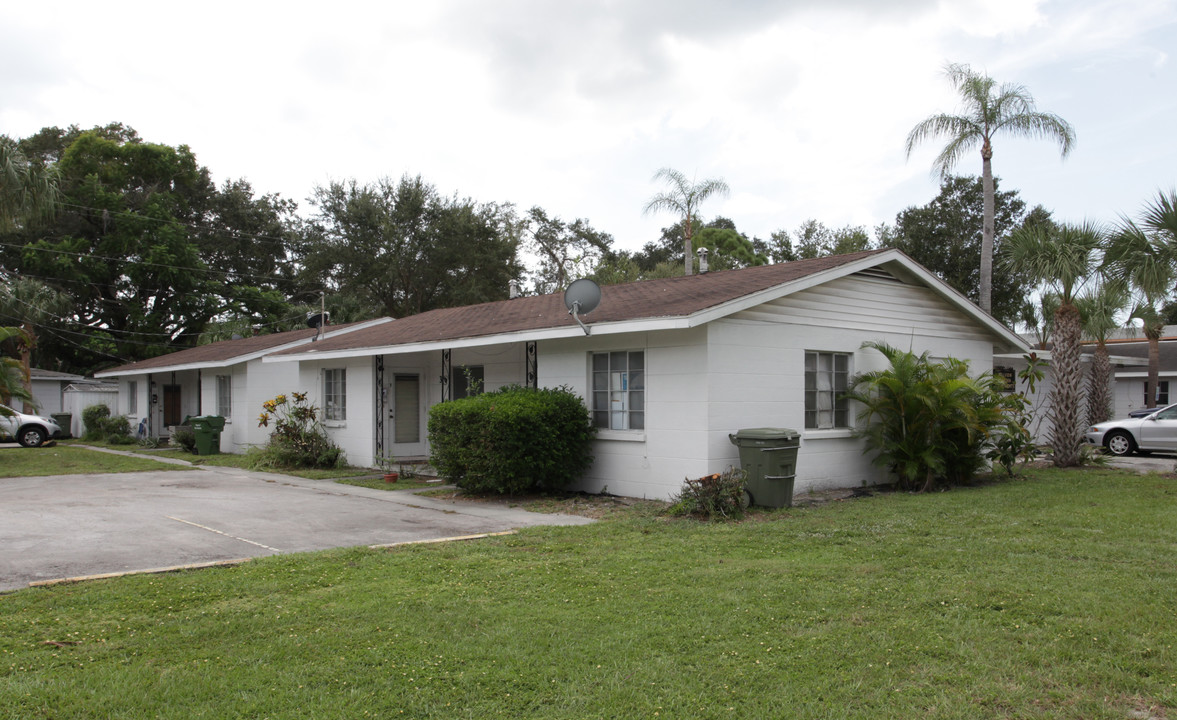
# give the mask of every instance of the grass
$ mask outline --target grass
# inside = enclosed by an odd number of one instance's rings
[[[77,474],[115,473],[160,470],[190,470],[190,467],[156,462],[151,459],[111,454],[63,444],[33,449],[18,448],[0,449],[0,478]]]
[[[177,448],[144,448],[137,445],[115,445],[104,442],[94,442],[74,440],[67,443],[133,452],[148,457],[166,458],[184,460],[195,465],[202,465],[251,469],[249,454],[223,453],[208,455],[196,455]],[[372,469],[353,466],[323,469],[290,469],[272,470],[283,474],[312,479],[326,479],[351,478],[375,473]]]
[[[0,597],[0,716],[78,718],[200,717],[673,718],[789,717],[804,718],[1166,718],[1177,712],[1177,524],[1177,486],[1172,478],[1106,470],[1038,471],[1029,479],[926,495],[890,494],[770,513],[733,525],[654,517],[644,506],[587,527],[525,529],[517,535],[460,543],[269,557],[236,567],[24,590]]]

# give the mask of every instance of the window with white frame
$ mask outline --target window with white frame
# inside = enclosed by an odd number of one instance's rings
[[[844,396],[848,388],[850,354],[830,352],[805,351],[805,429],[832,429],[849,427],[848,401]]]
[[[138,404],[137,381],[128,381],[127,400],[128,406],[125,413],[137,417],[139,412]]]
[[[228,375],[216,375],[216,414],[227,419],[231,417],[232,381],[232,376]]]
[[[323,370],[324,385],[323,390],[323,416],[326,421],[346,421],[346,368],[335,368]]]
[[[1162,407],[1169,404],[1169,381],[1158,381],[1155,402],[1155,407]],[[1147,380],[1145,386],[1145,398],[1144,396],[1145,407],[1153,407],[1148,396]]]
[[[644,360],[644,351],[616,351],[592,354],[592,413],[594,425],[599,428],[617,430],[641,430],[645,429],[644,416],[645,373]]]

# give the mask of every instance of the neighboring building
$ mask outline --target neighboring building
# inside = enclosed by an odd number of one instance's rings
[[[116,367],[94,374],[98,378],[114,379],[118,387],[116,407],[111,407],[112,413],[125,415],[130,419],[133,429],[153,437],[169,437],[171,428],[181,424],[189,416],[222,415],[227,419],[221,436],[221,451],[242,452],[252,446],[266,443],[269,431],[256,425],[263,401],[298,388],[298,368],[287,365],[261,365],[261,358],[270,353],[320,341],[326,341],[343,334],[389,322],[388,318],[327,327],[321,333],[315,329],[306,329],[218,342]]]
[[[1117,371],[1114,387],[1115,418],[1126,417],[1130,411],[1146,408],[1150,406],[1145,390],[1148,373],[1148,341],[1138,332],[1129,331],[1107,342],[1110,352],[1118,356],[1135,359],[1136,365]],[[1155,406],[1160,407],[1177,402],[1177,326],[1165,326],[1159,344],[1159,382],[1153,399]]]
[[[380,457],[425,457],[429,451],[425,425],[429,408],[480,385],[489,390],[513,383],[543,387],[566,386],[584,398],[600,433],[594,443],[594,463],[581,482],[581,490],[664,499],[679,491],[684,479],[718,471],[739,461],[728,434],[747,427],[790,427],[803,432],[797,470],[797,490],[860,486],[889,480],[863,453],[863,442],[853,436],[856,408],[840,396],[853,374],[885,367],[883,356],[861,344],[880,340],[902,349],[964,359],[976,373],[991,370],[995,353],[1018,356],[1030,350],[1026,342],[900,251],[880,250],[766,266],[604,287],[600,307],[583,318],[592,334],[586,335],[566,310],[559,293],[427,312],[284,350],[267,352],[261,362],[267,371],[298,379],[283,386],[307,392],[324,411],[329,432],[354,464],[371,465]],[[264,393],[252,393],[251,419]]]
[[[86,377],[77,374],[32,368],[30,372],[31,390],[37,409],[37,414],[44,416],[63,412],[64,404],[64,392],[71,383],[85,383]]]

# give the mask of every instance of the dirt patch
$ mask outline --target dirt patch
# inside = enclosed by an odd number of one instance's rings
[[[508,496],[491,496],[469,495],[457,488],[447,487],[417,493],[434,498],[457,501],[498,504],[508,507],[519,507],[531,512],[544,513],[559,513],[601,519],[621,514],[634,513],[654,515],[659,514],[669,505],[665,502],[616,496],[581,493],[538,493]]]

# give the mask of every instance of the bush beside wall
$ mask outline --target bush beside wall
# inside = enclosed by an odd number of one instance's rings
[[[428,426],[431,448],[431,463],[439,473],[467,491],[477,493],[514,494],[532,491],[562,489],[576,481],[592,462],[591,441],[596,431],[580,397],[567,388],[536,389],[511,386],[499,390],[431,407]]]

